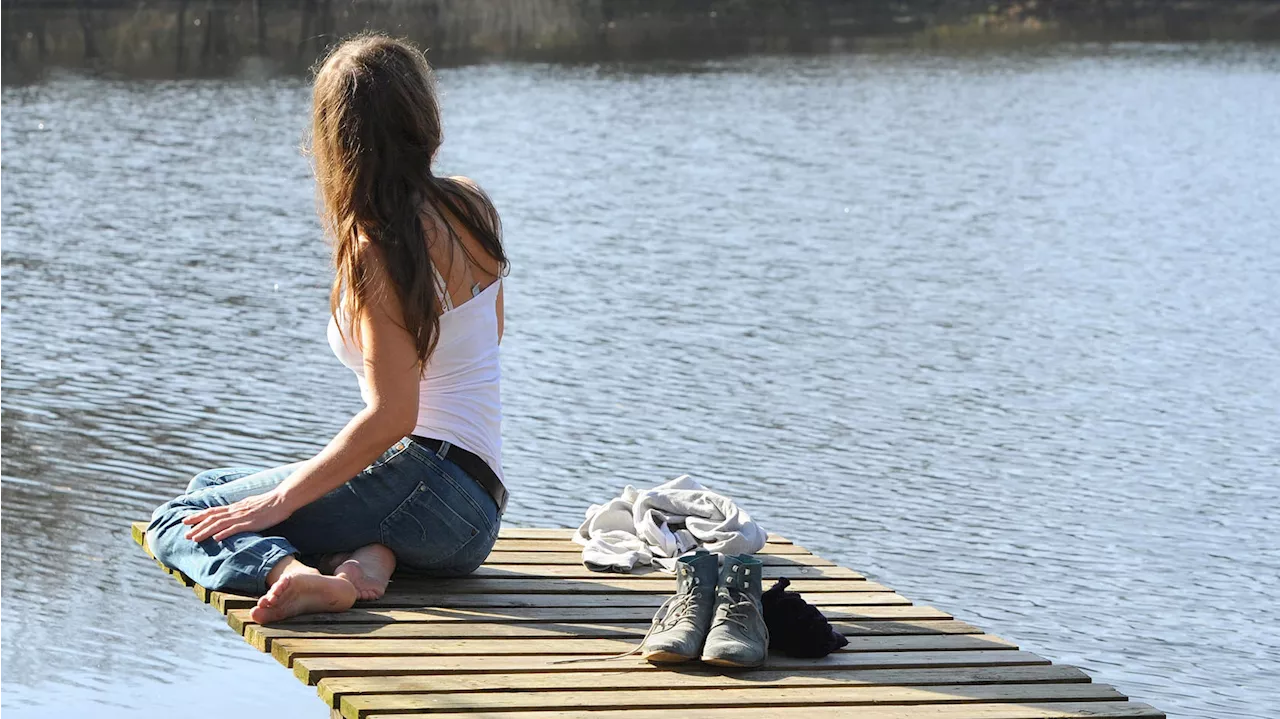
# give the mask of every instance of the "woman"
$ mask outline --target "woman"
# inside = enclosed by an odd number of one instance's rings
[[[315,458],[273,469],[220,469],[197,475],[185,494],[156,509],[147,532],[148,544],[159,560],[212,589],[262,595],[250,617],[263,624],[306,612],[346,610],[357,600],[382,596],[395,565],[432,576],[466,575],[482,563],[495,542],[506,495],[502,484],[498,345],[503,329],[502,277],[507,268],[498,218],[486,195],[468,179],[434,177],[430,166],[441,141],[441,125],[431,70],[419,50],[383,36],[364,35],[341,44],[323,63],[314,81],[312,147],[324,223],[333,243],[335,271],[328,338],[339,359],[355,372],[366,405]]]

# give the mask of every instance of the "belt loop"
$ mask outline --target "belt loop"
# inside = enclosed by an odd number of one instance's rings
[[[448,441],[441,441],[440,447],[436,454],[437,458],[441,460],[445,460],[451,445]]]

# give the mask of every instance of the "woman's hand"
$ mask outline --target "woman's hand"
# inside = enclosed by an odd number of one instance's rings
[[[195,526],[184,536],[196,542],[201,542],[211,537],[218,541],[242,532],[255,532],[267,529],[283,522],[292,514],[292,510],[286,507],[283,497],[273,491],[249,497],[229,505],[210,508],[188,516],[183,520],[183,524]]]

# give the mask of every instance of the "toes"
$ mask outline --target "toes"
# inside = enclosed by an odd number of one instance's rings
[[[283,600],[293,583],[291,576],[287,576],[280,579],[270,587],[267,593],[259,599],[259,605],[269,608],[274,606]]]
[[[274,619],[272,612],[268,609],[261,606],[256,606],[250,610],[250,619],[256,623],[261,624],[266,624],[272,622]]]
[[[357,591],[359,597],[366,600],[380,598],[384,593],[384,589],[375,582],[364,580],[354,580],[347,578]]]

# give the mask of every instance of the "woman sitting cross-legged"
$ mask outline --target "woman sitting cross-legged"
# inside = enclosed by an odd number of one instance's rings
[[[212,470],[195,477],[185,493],[155,510],[147,532],[148,545],[159,560],[209,589],[262,595],[250,616],[261,624],[302,613],[343,611],[358,600],[381,597],[396,566],[430,577],[467,575],[484,561],[496,540],[506,495],[501,478],[499,342],[503,331],[502,277],[507,270],[498,217],[487,197],[471,180],[434,176],[431,165],[441,141],[441,122],[430,68],[422,54],[409,45],[375,34],[345,41],[331,53],[315,76],[311,143],[324,223],[332,242],[335,269],[328,340],[339,360],[355,372],[366,405],[314,458],[272,469],[239,468]]]

